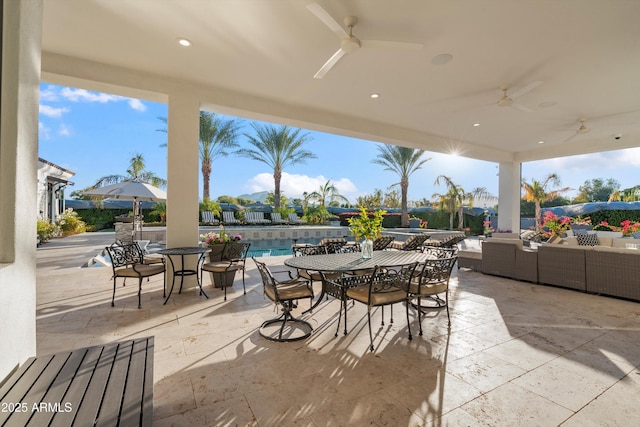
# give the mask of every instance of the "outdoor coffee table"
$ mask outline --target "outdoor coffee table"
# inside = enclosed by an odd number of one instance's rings
[[[284,265],[297,269],[315,271],[323,273],[334,273],[338,272],[345,273],[355,273],[372,270],[376,267],[387,267],[409,265],[416,262],[423,262],[430,257],[423,253],[411,251],[374,251],[372,258],[367,259],[363,259],[361,252],[353,252],[329,254],[304,256],[289,258],[284,261]],[[318,299],[308,311],[313,310],[322,300],[326,293],[339,299],[344,299],[344,292],[340,289],[325,289],[324,280],[321,293]]]
[[[169,292],[163,304],[167,303],[173,291],[176,275],[181,278],[180,282],[179,295],[182,290],[184,276],[188,276],[195,275],[196,277],[197,283],[200,289],[200,294],[205,296],[208,300],[208,297],[204,291],[200,282],[198,274],[198,268],[205,254],[211,251],[211,249],[207,247],[182,247],[178,248],[170,248],[161,250],[156,253],[158,253],[166,256],[169,260],[172,268],[173,274],[172,284]],[[189,255],[198,255],[198,259],[196,263],[196,269],[186,269],[184,266],[184,258]],[[179,256],[181,259],[181,270],[176,270],[172,257]]]

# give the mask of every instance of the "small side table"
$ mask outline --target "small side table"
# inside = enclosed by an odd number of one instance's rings
[[[169,260],[172,268],[173,274],[172,284],[169,293],[164,301],[163,305],[167,303],[173,291],[176,276],[181,276],[179,292],[180,294],[182,290],[184,276],[188,276],[195,275],[200,292],[200,294],[205,296],[208,300],[207,294],[204,291],[200,282],[198,272],[198,268],[205,254],[211,251],[211,249],[207,247],[183,247],[179,248],[170,248],[161,250],[156,253],[158,253],[166,256]],[[189,255],[198,255],[198,259],[196,265],[196,269],[186,269],[184,266],[184,258]],[[181,260],[181,269],[176,271],[172,256],[180,256]]]

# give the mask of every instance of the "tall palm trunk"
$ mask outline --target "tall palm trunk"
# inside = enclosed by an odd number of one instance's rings
[[[273,174],[274,180],[275,189],[274,190],[274,207],[277,211],[280,207],[280,185],[281,181],[282,173],[280,169],[276,169]]]
[[[210,200],[210,177],[212,170],[211,163],[204,160],[202,162],[201,170],[203,178],[203,200]]]
[[[536,232],[540,232],[542,228],[541,219],[541,205],[539,201],[535,201],[535,214]]]
[[[464,228],[464,206],[461,205],[459,208],[458,215],[458,229],[461,230]]]
[[[409,227],[408,209],[408,205],[407,201],[408,195],[408,189],[409,183],[408,178],[402,177],[400,184],[401,188],[401,227]]]

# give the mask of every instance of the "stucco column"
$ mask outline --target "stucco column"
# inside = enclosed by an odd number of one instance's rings
[[[27,1],[5,1],[1,3],[3,19],[2,37],[2,77],[0,93],[2,97],[0,147],[0,354],[0,382],[28,358],[36,354],[36,240],[38,120],[39,87],[41,63],[41,43],[43,6],[41,0]]]
[[[502,230],[511,230],[519,234],[520,226],[520,206],[521,162],[501,162],[499,165],[499,189],[498,212],[498,228]]]
[[[199,101],[192,96],[181,94],[173,94],[169,96],[168,109],[168,125],[167,208],[167,227],[166,238],[167,248],[198,246],[198,215],[199,201],[198,197],[199,157]],[[189,256],[185,261],[187,268],[195,268],[197,256]],[[194,276],[185,278],[185,283],[191,285],[196,283]],[[172,272],[168,272],[167,285],[171,285]],[[179,268],[179,256],[173,258],[174,262],[178,261],[175,268]],[[176,288],[173,293],[178,293]]]

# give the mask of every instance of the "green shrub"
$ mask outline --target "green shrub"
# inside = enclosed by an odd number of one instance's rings
[[[81,233],[86,231],[86,223],[80,219],[77,213],[73,211],[73,209],[69,208],[58,218],[57,225],[59,226],[63,236],[66,236]]]
[[[59,233],[59,229],[56,225],[52,223],[47,220],[41,219],[37,219],[37,234],[39,237],[40,242],[45,242],[49,240],[53,237]]]

